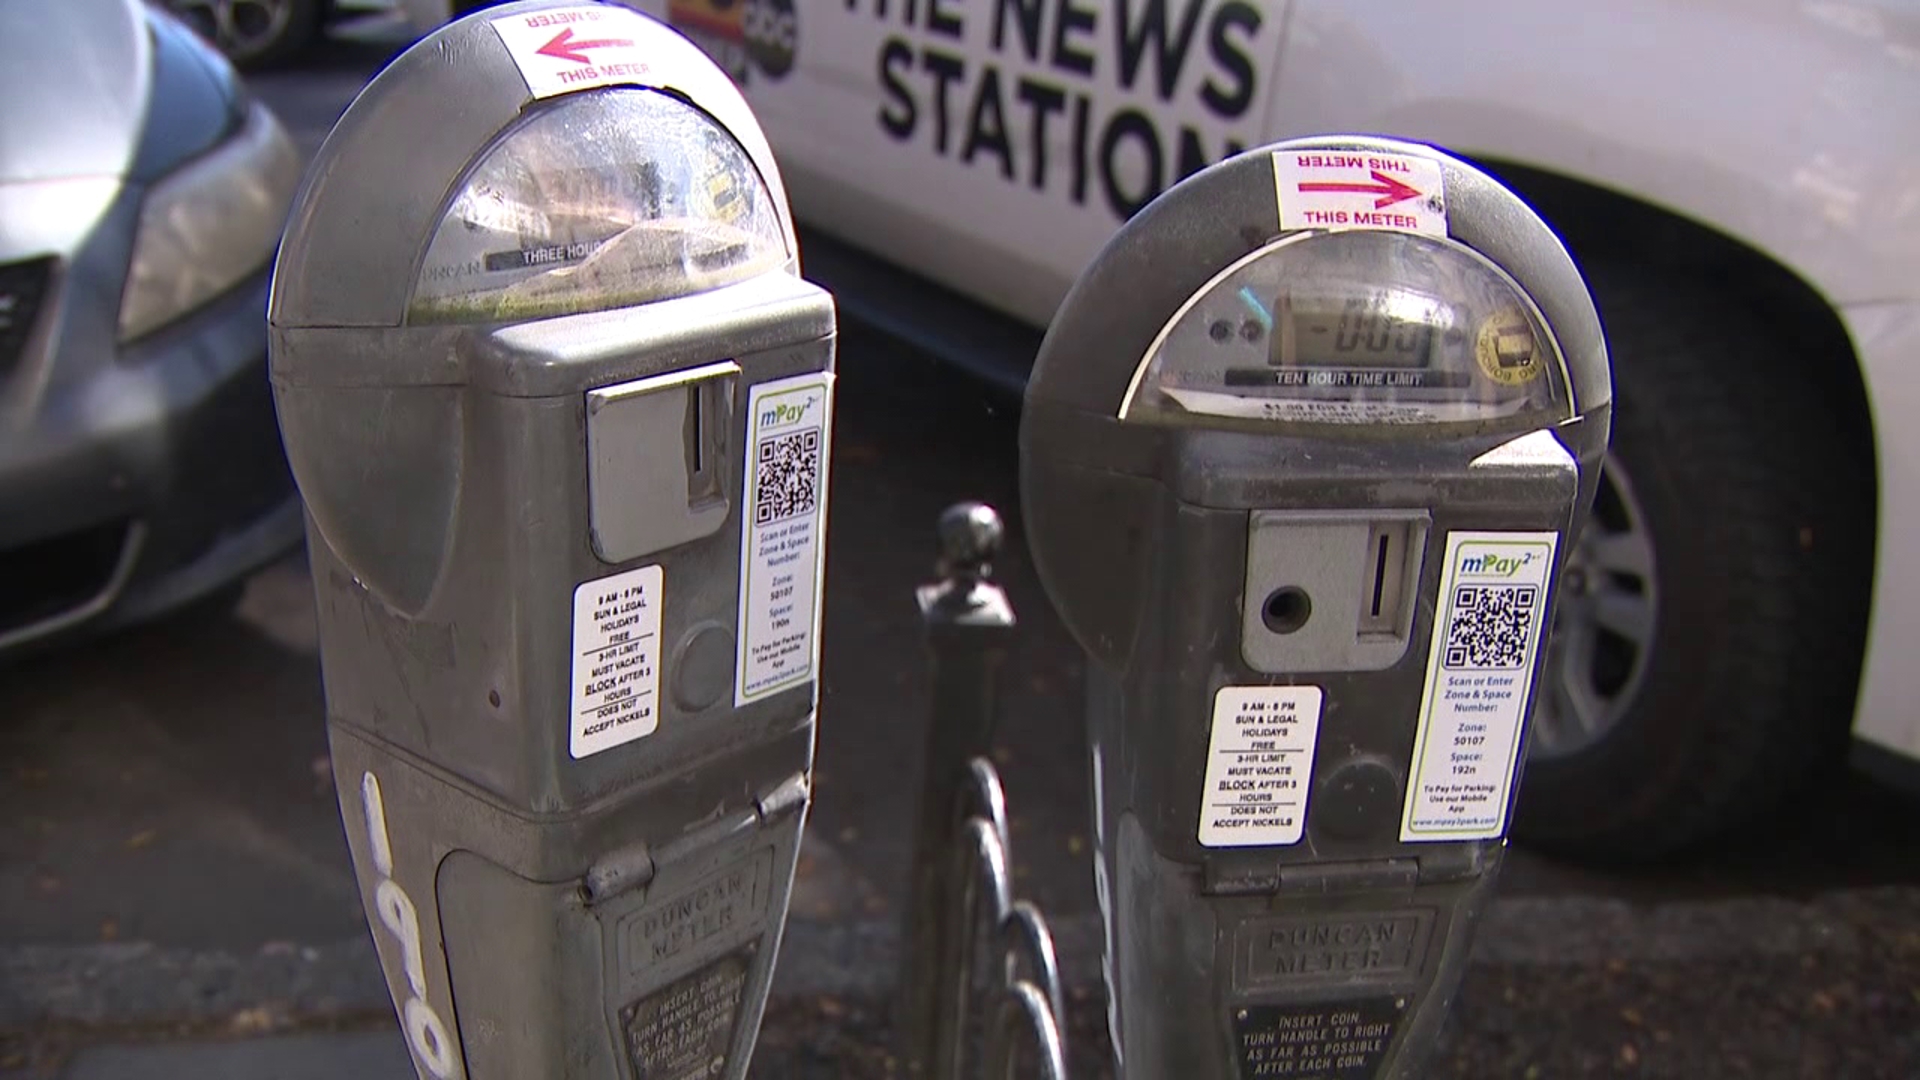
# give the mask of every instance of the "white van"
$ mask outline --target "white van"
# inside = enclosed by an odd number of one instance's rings
[[[802,242],[807,273],[835,289],[845,307],[991,379],[1019,386],[1045,323],[1076,274],[1125,218],[1185,174],[1226,155],[1282,137],[1334,131],[1385,134],[1440,144],[1504,177],[1560,229],[1596,290],[1617,370],[1614,445],[1592,522],[1571,561],[1516,827],[1525,839],[1593,854],[1658,855],[1755,821],[1852,746],[1860,764],[1920,776],[1920,367],[1920,5],[1892,0],[1606,0],[1583,4],[1504,0],[1417,4],[1380,0],[636,0],[705,46],[742,84],[780,158],[797,213],[816,233]]]

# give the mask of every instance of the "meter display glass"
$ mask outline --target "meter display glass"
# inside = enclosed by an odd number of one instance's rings
[[[562,96],[510,129],[482,156],[450,203],[426,250],[408,309],[409,322],[493,322],[577,313],[652,302],[721,287],[778,267],[789,257],[774,201],[743,148],[707,114],[671,96],[640,88]]]
[[[1288,237],[1250,255],[1219,275],[1179,311],[1151,347],[1120,410],[1121,418],[1165,423],[1298,424],[1552,423],[1572,416],[1562,360],[1531,303],[1494,264],[1454,241],[1398,232],[1346,231]]]

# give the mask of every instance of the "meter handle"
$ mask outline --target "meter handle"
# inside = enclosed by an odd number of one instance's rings
[[[963,1051],[965,936],[960,923],[972,913],[966,907],[971,866],[955,857],[962,823],[973,813],[971,761],[989,755],[995,727],[1000,675],[1016,622],[1004,591],[991,581],[991,565],[1005,535],[998,513],[983,503],[961,503],[946,510],[938,521],[940,581],[916,590],[929,653],[931,709],[922,772],[905,939],[909,949],[903,971],[903,1056],[908,1076],[956,1078]]]

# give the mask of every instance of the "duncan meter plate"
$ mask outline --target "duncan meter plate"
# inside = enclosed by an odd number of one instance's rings
[[[1090,658],[1088,684],[1096,879],[1107,927],[1107,975],[1116,1055],[1126,1076],[1351,1080],[1412,1077],[1437,1031],[1500,863],[1561,552],[1585,513],[1606,441],[1610,393],[1600,329],[1583,281],[1545,224],[1491,178],[1432,148],[1382,140],[1325,138],[1279,144],[1202,170],[1137,214],[1091,264],[1057,313],[1035,364],[1022,421],[1022,489],[1034,559],[1050,598]],[[1420,201],[1390,212],[1371,208],[1376,197]]]
[[[532,2],[490,8],[443,27],[396,59],[356,99],[320,151],[294,209],[275,271],[269,341],[276,410],[308,515],[333,768],[357,874],[398,1016],[423,1077],[740,1078],[747,1071],[784,924],[811,777],[835,331],[831,297],[799,278],[792,224],[772,154],[737,88],[695,47],[669,28],[622,6]]]

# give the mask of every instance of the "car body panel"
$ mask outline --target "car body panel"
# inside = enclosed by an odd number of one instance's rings
[[[215,49],[182,24],[170,19],[151,20],[154,41],[152,98],[168,101],[172,107],[156,111],[149,108],[137,151],[128,169],[129,180],[142,183],[156,179],[186,160],[211,148],[243,123],[245,94],[235,73]]]
[[[145,126],[152,53],[147,27],[139,9],[120,0],[64,0],[57,4],[0,4],[0,41],[13,42],[0,69],[0,99],[10,103],[0,114],[0,182],[45,180],[84,176],[118,177],[126,171]],[[58,102],[60,123],[48,123],[42,111]]]
[[[0,569],[10,580],[0,600],[0,651],[82,626],[102,627],[154,614],[216,588],[297,544],[301,529],[296,497],[279,448],[264,365],[268,246],[257,271],[208,302],[134,342],[120,341],[120,306],[148,183],[216,145],[235,129],[244,100],[227,64],[171,18],[131,0],[73,0],[59,5],[0,4],[0,79],[15,106],[0,116],[0,185],[0,265],[48,260],[48,283],[19,352],[0,363]],[[120,554],[85,590],[42,612],[37,602],[11,607],[70,537],[116,536]]]
[[[1385,0],[1298,0],[1275,93],[1272,135],[1324,128],[1393,130],[1461,153],[1541,168],[1626,194],[1711,226],[1791,268],[1835,305],[1920,297],[1920,143],[1912,135],[1920,110],[1920,5],[1719,0],[1674,4],[1660,0],[1614,0],[1602,7],[1489,0],[1410,6]],[[1432,47],[1465,36],[1471,51]],[[1548,49],[1543,44],[1578,39],[1580,48]]]

